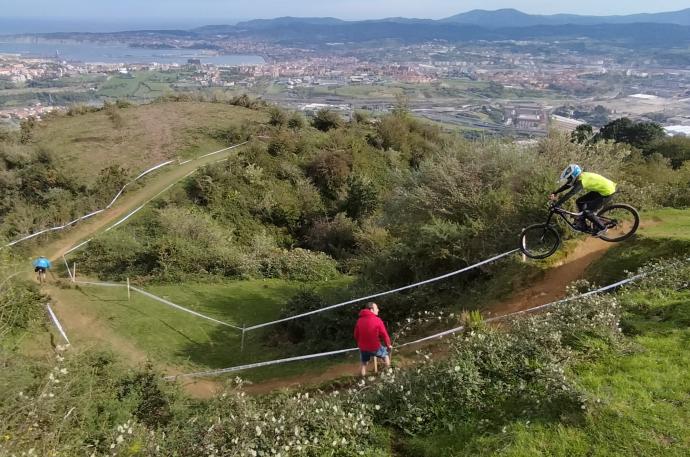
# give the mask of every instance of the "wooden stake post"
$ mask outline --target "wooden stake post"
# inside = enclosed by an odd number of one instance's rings
[[[127,285],[127,289],[128,301],[132,300],[131,299],[130,282],[129,277],[127,277],[126,280]]]

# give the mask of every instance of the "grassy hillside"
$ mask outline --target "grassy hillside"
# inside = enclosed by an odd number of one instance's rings
[[[690,440],[686,431],[690,420],[690,354],[687,350],[687,342],[690,337],[690,293],[687,282],[682,283],[688,272],[687,261],[660,274],[660,280],[622,294],[620,299],[623,309],[621,328],[626,337],[622,346],[615,348],[596,345],[585,360],[571,367],[570,373],[587,401],[586,413],[579,415],[555,411],[555,418],[547,416],[517,418],[496,429],[482,429],[480,433],[472,426],[455,433],[444,432],[405,441],[406,456],[421,457],[502,455],[507,456],[682,456],[690,454]],[[687,235],[690,231],[690,210],[664,209],[644,213],[644,219],[652,222],[642,229],[638,240],[615,247],[590,268],[589,275],[603,284],[625,277],[624,268],[633,271],[645,263],[660,257],[687,258],[690,251]],[[677,282],[671,288],[666,282],[673,283],[674,276]]]
[[[271,337],[271,332],[258,331],[247,334],[245,348],[241,352],[241,332],[179,311],[137,293],[132,293],[130,301],[127,297],[126,289],[89,286],[81,286],[77,288],[53,289],[50,294],[58,302],[56,310],[63,318],[65,327],[79,346],[90,345],[132,355],[132,361],[149,360],[160,368],[173,367],[175,373],[226,367],[287,356],[291,351],[291,345]],[[239,281],[220,283],[190,283],[168,285],[146,286],[145,290],[180,305],[235,326],[251,325],[278,318],[283,307],[290,297],[305,288],[313,288],[325,296],[336,297],[338,292],[349,282],[348,278],[323,283],[304,283],[274,279],[270,280]],[[251,379],[280,374],[287,375],[298,372],[302,367],[281,367],[279,373],[270,370],[249,374]]]
[[[690,210],[684,209],[665,208],[656,210],[643,212],[641,216],[642,220],[642,225],[633,241],[615,245],[606,253],[602,259],[588,269],[586,278],[599,284],[607,284],[622,279],[627,271],[632,271],[649,262],[657,259],[678,257],[683,256],[690,257]]]
[[[572,368],[572,375],[587,398],[587,411],[578,417],[564,411],[556,420],[545,418],[516,419],[499,428],[478,433],[472,429],[455,433],[444,432],[428,437],[409,440],[407,456],[421,457],[502,455],[507,456],[684,456],[690,454],[690,439],[687,432],[690,421],[690,355],[687,350],[687,342],[690,336],[690,294],[687,290],[675,292],[653,289],[632,293],[625,298],[625,313],[621,324],[629,338],[621,349],[597,348],[596,361],[582,363]]]
[[[33,140],[37,147],[50,151],[56,158],[60,168],[64,173],[85,184],[91,184],[97,175],[97,171],[114,164],[123,166],[135,175],[151,166],[172,158],[184,158],[203,152],[208,152],[227,146],[228,142],[222,138],[222,133],[247,124],[266,122],[266,114],[240,107],[217,103],[191,102],[161,102],[118,109],[117,114],[121,121],[114,121],[112,114],[104,110],[76,116],[63,116],[38,124],[33,133]]]

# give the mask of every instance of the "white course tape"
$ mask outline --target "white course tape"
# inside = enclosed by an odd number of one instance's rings
[[[231,146],[220,150],[205,154],[197,158],[197,160],[200,159],[214,155],[219,153],[222,152],[236,148],[246,144],[250,142],[249,141],[245,141],[236,145]]]
[[[152,172],[160,168],[173,163],[176,162],[173,160],[169,160],[169,161],[159,164],[139,174],[132,182],[139,180],[141,178],[147,174]]]
[[[126,287],[126,285],[117,283],[94,282],[86,281],[76,281],[77,284],[92,285],[96,286],[109,287]]]
[[[357,351],[358,347],[340,350],[281,359],[261,362],[237,366],[224,369],[169,376],[164,378],[166,380],[175,380],[179,378],[200,377],[216,376],[217,375],[290,362],[317,358],[344,353]],[[643,273],[598,289],[592,291],[528,309],[488,319],[484,322],[492,322],[509,318],[518,315],[533,312],[570,301],[583,298],[610,290],[635,281],[647,276],[650,273]],[[465,326],[460,326],[455,328],[441,332],[409,342],[394,346],[398,349],[428,341],[457,333],[463,330]]]
[[[50,305],[51,304],[46,304],[47,309],[52,320],[56,326],[62,336],[69,346],[70,342],[64,330],[56,316],[53,311]]]
[[[118,200],[127,187],[151,172],[175,162],[175,160],[171,160],[154,166],[144,171],[131,181],[125,184],[118,192],[109,204],[103,209],[97,210],[76,219],[63,225],[42,230],[13,241],[3,246],[5,247],[10,247],[21,242],[31,239],[48,232],[62,230],[78,222],[94,216],[112,207],[114,203]],[[186,164],[192,160],[196,160],[236,148],[248,143],[250,141],[245,141],[245,142],[205,154],[195,159],[191,159],[179,164],[181,165]]]
[[[188,313],[224,326],[230,327],[237,330],[242,330],[242,328],[222,321],[218,320],[197,312],[176,304],[167,300],[145,291],[132,286],[130,286],[130,289],[150,298],[177,309]]]
[[[166,162],[156,165],[144,171],[131,181],[125,184],[106,207],[106,210],[110,208],[122,194],[126,189],[127,187],[131,185],[144,176],[156,170],[172,163],[174,163],[174,159]]]
[[[63,254],[66,255],[76,250],[92,241],[92,239],[89,239],[71,248]]]
[[[345,349],[308,355],[275,360],[272,361],[260,362],[223,369],[172,376],[168,376],[163,379],[168,380],[175,380],[179,378],[200,377],[212,376],[239,371],[266,366],[287,363],[291,362],[342,354],[350,352],[358,351],[358,348],[351,348],[349,349]]]
[[[213,322],[222,325],[241,331],[242,331],[242,328],[210,317],[182,306],[143,290],[130,285],[130,290],[137,292],[147,297],[171,307],[196,316]],[[107,287],[127,287],[127,284],[84,281],[76,281],[77,284],[89,285]]]
[[[248,327],[244,331],[249,331],[265,327],[279,323],[297,319],[348,305],[383,296],[395,293],[438,281],[457,275],[496,261],[504,257],[506,257],[518,251],[520,249],[514,249],[461,269],[439,276],[415,283],[398,288],[355,299],[350,300],[315,310],[284,318]]]
[[[68,273],[71,280],[74,281],[74,277],[64,255],[62,257],[63,260]]]
[[[111,226],[106,229],[105,232],[107,232],[118,226],[123,223],[139,211],[145,206],[145,203],[129,213],[124,217]]]

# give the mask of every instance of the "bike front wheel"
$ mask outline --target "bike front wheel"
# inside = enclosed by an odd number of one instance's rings
[[[523,230],[520,236],[520,250],[528,257],[534,259],[544,259],[554,254],[559,247],[561,242],[560,236],[553,226],[545,224],[536,224],[527,227]]]
[[[607,228],[607,232],[599,236],[602,240],[609,242],[618,242],[623,241],[631,237],[637,230],[639,226],[640,220],[639,214],[635,208],[626,204],[615,204],[604,208],[596,214],[599,219]]]

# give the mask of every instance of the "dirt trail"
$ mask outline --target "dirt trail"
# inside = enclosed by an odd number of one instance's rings
[[[201,159],[196,159],[182,165],[175,163],[163,168],[147,180],[146,186],[124,194],[113,207],[83,222],[76,224],[73,228],[65,230],[56,239],[35,248],[33,254],[45,256],[58,261],[62,255],[73,246],[102,232],[106,227],[115,222],[151,199],[171,185],[180,181],[189,173],[200,167],[228,157],[237,152],[236,148]]]
[[[567,285],[576,280],[582,278],[588,266],[602,257],[612,244],[596,238],[587,238],[576,247],[574,251],[544,274],[543,278],[529,288],[516,293],[509,299],[486,307],[481,311],[487,316],[499,316],[531,308],[558,300],[564,297]]]
[[[587,238],[584,242],[580,243],[572,253],[546,272],[543,278],[528,288],[519,292],[509,299],[486,307],[482,313],[488,316],[498,316],[552,302],[564,297],[567,285],[576,280],[582,278],[588,266],[603,256],[612,245],[599,239]],[[251,394],[263,394],[282,389],[289,389],[301,386],[314,386],[348,376],[356,376],[358,369],[357,362],[353,360],[347,363],[340,363],[332,365],[320,373],[309,372],[305,374],[259,382],[245,386],[244,390]],[[414,351],[420,347],[406,349],[393,355],[397,366],[406,365],[413,363]],[[206,383],[189,392],[204,397],[211,396],[220,384],[206,379]],[[424,345],[428,348],[433,348],[435,342]],[[213,385],[213,389],[208,388]]]

